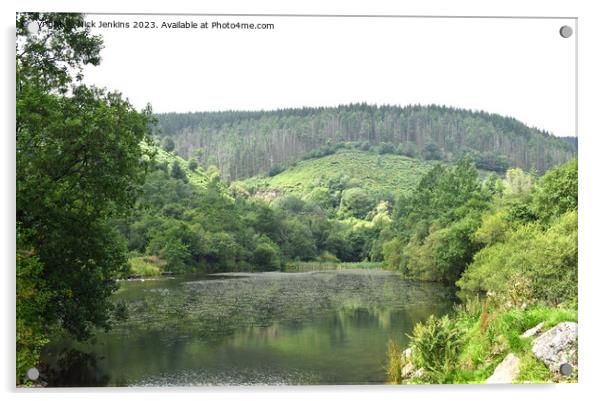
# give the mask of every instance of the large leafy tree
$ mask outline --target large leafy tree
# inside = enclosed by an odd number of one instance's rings
[[[134,204],[151,156],[140,143],[146,140],[150,126],[150,108],[138,113],[121,95],[80,84],[83,65],[100,63],[101,38],[90,33],[83,23],[83,16],[78,14],[62,14],[24,13],[17,15],[16,58],[16,147],[17,193],[16,213],[18,242],[17,285],[18,354],[23,356],[18,367],[25,368],[25,362],[35,363],[42,341],[39,336],[48,336],[55,328],[62,328],[79,340],[87,338],[96,326],[108,328],[115,311],[109,297],[116,288],[112,278],[127,265],[125,244],[108,222],[111,218],[127,213]]]

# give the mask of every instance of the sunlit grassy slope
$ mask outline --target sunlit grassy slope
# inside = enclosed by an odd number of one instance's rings
[[[268,188],[278,190],[285,193],[298,195],[308,192],[314,187],[327,186],[328,181],[337,179],[344,175],[349,178],[351,185],[374,191],[383,191],[391,193],[408,193],[417,185],[421,177],[432,167],[434,163],[392,154],[379,155],[374,153],[356,150],[342,150],[335,154],[319,158],[300,161],[279,174],[272,177],[253,177],[242,182],[249,188]]]
[[[182,169],[186,174],[189,182],[199,188],[206,188],[207,184],[209,180],[207,175],[203,169],[199,166],[195,171],[191,171],[188,166],[188,161],[172,153],[168,152],[158,146],[155,148],[157,152],[155,156],[155,160],[160,164],[166,162],[169,164],[170,169],[176,161],[178,161]]]

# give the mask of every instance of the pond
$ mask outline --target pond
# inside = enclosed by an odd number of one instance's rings
[[[123,282],[114,298],[128,302],[129,318],[109,332],[99,332],[92,342],[75,345],[63,340],[54,341],[45,351],[44,360],[49,366],[50,386],[168,386],[282,384],[383,384],[386,380],[385,372],[387,343],[390,338],[404,345],[415,323],[426,320],[430,314],[441,315],[449,312],[455,300],[453,289],[440,284],[406,281],[396,274],[380,270],[342,270],[299,273],[250,273],[179,277],[168,279]]]

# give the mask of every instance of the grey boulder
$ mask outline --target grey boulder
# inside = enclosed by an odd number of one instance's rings
[[[504,359],[496,368],[493,374],[486,381],[487,384],[503,384],[512,383],[517,377],[519,373],[520,360],[517,356],[510,352]]]
[[[577,361],[577,323],[571,322],[562,322],[535,339],[532,345],[532,350],[535,356],[540,360],[553,372],[558,372],[561,365],[567,363],[575,365]]]

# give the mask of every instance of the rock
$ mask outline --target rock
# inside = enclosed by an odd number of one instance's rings
[[[524,332],[521,336],[522,338],[526,338],[531,337],[540,333],[544,326],[544,323],[542,322]]]
[[[403,366],[401,371],[402,377],[407,378],[413,377],[415,368],[411,360],[412,349],[410,348],[406,348],[402,353],[403,359],[405,362],[404,366]]]
[[[571,322],[562,322],[535,339],[532,346],[532,350],[536,357],[544,363],[553,372],[558,372],[561,365],[565,363],[576,365],[577,359],[577,323]]]
[[[496,368],[492,376],[489,377],[486,381],[487,384],[500,384],[511,383],[515,380],[519,373],[520,359],[512,353],[509,353],[504,359]]]
[[[413,366],[412,362],[407,362],[402,368],[401,372],[402,376],[402,377],[407,378],[411,377],[415,374],[414,371],[414,364]]]

